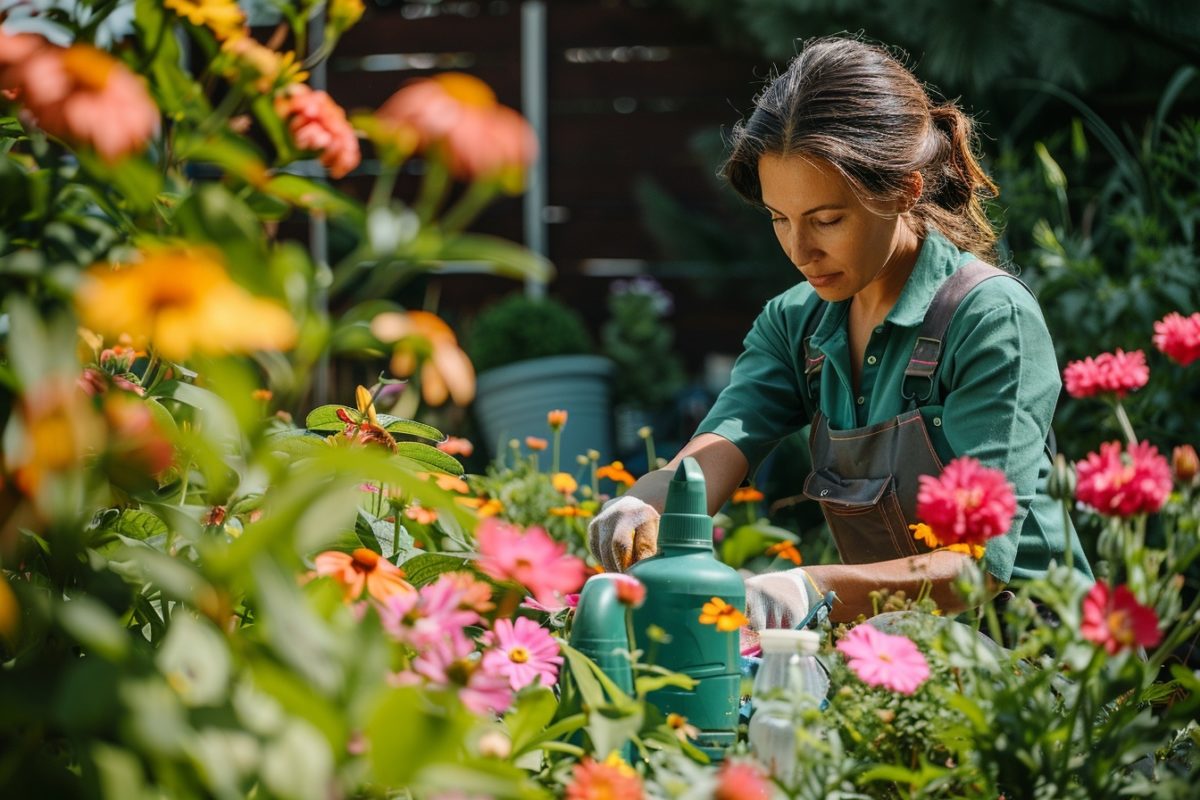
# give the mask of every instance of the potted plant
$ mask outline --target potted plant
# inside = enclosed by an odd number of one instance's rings
[[[596,448],[606,457],[611,449],[610,384],[615,367],[607,357],[594,355],[591,339],[579,314],[552,298],[536,298],[514,294],[485,309],[475,318],[466,347],[478,373],[475,413],[488,448],[497,454],[508,440],[539,436],[544,433],[547,413],[557,408],[568,411],[571,423],[562,431],[561,451],[569,457]]]

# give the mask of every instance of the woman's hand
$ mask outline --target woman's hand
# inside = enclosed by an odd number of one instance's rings
[[[594,557],[599,560],[605,570],[610,572],[625,571],[632,563],[656,554],[659,514],[653,507],[636,497],[627,494],[608,501],[588,526],[589,546]]]
[[[756,630],[780,628],[794,628],[804,620],[813,606],[820,598],[820,593],[803,569],[797,568],[785,571],[762,573],[745,580],[747,614],[750,628]]]

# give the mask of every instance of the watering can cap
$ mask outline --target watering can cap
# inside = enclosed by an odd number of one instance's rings
[[[694,458],[688,457],[683,460],[669,484],[667,497],[659,527],[659,543],[667,545],[700,545],[711,547],[712,537],[712,520],[707,513],[707,500],[706,485],[702,469]]]
[[[796,653],[803,656],[814,655],[818,652],[820,638],[816,632],[807,630],[781,629],[764,629],[759,631],[759,640],[763,653]]]

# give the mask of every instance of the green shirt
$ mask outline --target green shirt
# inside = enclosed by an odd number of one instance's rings
[[[1009,532],[988,542],[984,568],[1002,582],[1043,575],[1051,560],[1062,562],[1066,537],[1072,541],[1074,564],[1090,578],[1091,572],[1073,529],[1065,532],[1062,508],[1044,492],[1052,461],[1045,443],[1061,387],[1053,345],[1036,300],[1018,281],[999,278],[983,282],[964,298],[946,333],[935,393],[920,409],[935,448],[943,464],[958,456],[971,456],[988,466],[1001,469],[1015,488],[1018,508]],[[922,245],[912,273],[886,320],[872,332],[865,351],[858,394],[853,393],[847,322],[850,300],[825,304],[805,282],[770,300],[745,339],[745,350],[735,364],[731,380],[696,433],[712,432],[734,443],[748,459],[752,472],[781,439],[807,425],[816,413],[805,388],[803,334],[812,329],[813,343],[826,357],[821,375],[819,405],[834,431],[882,423],[908,410],[900,388],[921,324],[938,288],[950,274],[976,257],[960,251],[940,233],[930,230]],[[821,315],[813,330],[808,323],[811,315]]]

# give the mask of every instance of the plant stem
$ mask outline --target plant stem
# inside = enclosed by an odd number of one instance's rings
[[[474,182],[452,207],[444,214],[441,220],[441,227],[446,234],[454,234],[463,230],[491,201],[498,192],[498,184],[492,180],[482,180]]]
[[[652,435],[647,435],[645,439],[647,454],[647,472],[654,471],[657,467],[657,461],[654,443]]]
[[[1121,401],[1117,400],[1114,404],[1114,408],[1115,414],[1129,445],[1136,445],[1138,441],[1128,416]]]
[[[560,459],[560,449],[561,427],[555,427],[553,431],[552,467],[550,473],[555,474],[559,473]]]
[[[1064,556],[1064,563],[1068,569],[1073,568],[1073,542],[1071,536],[1073,530],[1073,526],[1069,511],[1069,500],[1064,499],[1060,501],[1063,516]]]
[[[1070,782],[1072,746],[1075,728],[1081,707],[1087,697],[1088,683],[1094,668],[1101,656],[1101,651],[1097,647],[1083,672],[1078,679],[1077,695],[1068,718],[1068,726],[1066,732],[1061,768],[1062,777],[1059,787],[1064,786]]]
[[[419,191],[414,207],[422,227],[428,224],[435,214],[442,201],[449,186],[449,173],[441,158],[434,157],[426,161],[426,172]]]

